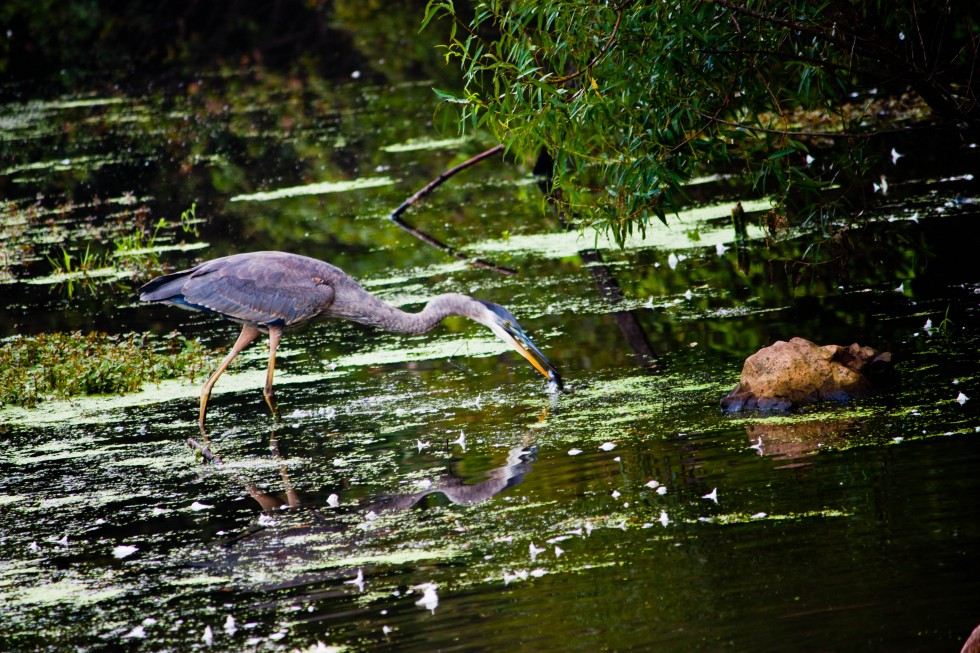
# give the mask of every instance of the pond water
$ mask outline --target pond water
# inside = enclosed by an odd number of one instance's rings
[[[138,302],[133,291],[144,279],[118,264],[99,274],[59,274],[47,257],[107,253],[138,224],[164,223],[148,246],[171,270],[237,251],[283,249],[332,261],[387,301],[416,311],[430,294],[457,290],[506,305],[563,374],[568,392],[553,395],[537,373],[476,324],[454,319],[423,337],[387,334],[354,324],[329,323],[285,336],[275,381],[283,419],[273,422],[261,395],[267,345],[253,346],[216,386],[209,413],[210,464],[196,451],[199,378],[165,382],[129,396],[82,398],[0,410],[0,646],[4,651],[104,650],[295,650],[321,643],[351,650],[654,650],[659,651],[956,650],[980,618],[980,269],[975,258],[979,190],[972,176],[980,160],[975,144],[941,132],[889,141],[902,158],[881,164],[888,195],[835,245],[805,251],[814,234],[803,230],[736,248],[730,213],[739,198],[749,212],[769,207],[765,199],[748,200],[723,178],[702,179],[691,187],[699,203],[619,248],[592,233],[561,230],[527,168],[496,157],[454,178],[406,217],[463,252],[518,270],[514,277],[466,265],[413,239],[385,218],[394,207],[442,171],[493,145],[478,138],[442,138],[429,125],[435,100],[427,81],[386,85],[357,77],[340,82],[232,74],[200,78],[174,91],[11,100],[0,106],[2,221],[1,335],[52,331],[181,332],[216,350],[229,347],[239,329],[213,318]],[[718,402],[735,384],[745,355],[792,336],[845,345],[855,342],[895,353],[902,380],[898,388],[868,400],[777,415],[724,415]],[[194,204],[194,220],[179,219]]]

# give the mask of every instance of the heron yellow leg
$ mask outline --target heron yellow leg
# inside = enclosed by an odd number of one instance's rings
[[[274,395],[273,386],[273,381],[276,353],[282,334],[282,328],[270,327],[269,331],[270,347],[270,353],[266,381],[263,393],[266,401],[271,410],[274,417],[278,417],[277,407]]]
[[[244,325],[242,331],[233,346],[231,350],[218,367],[207,380],[201,389],[200,403],[199,424],[203,433],[204,430],[207,403],[214,385],[218,378],[227,368],[235,357],[247,346],[259,336],[260,332],[257,328],[249,325]]]

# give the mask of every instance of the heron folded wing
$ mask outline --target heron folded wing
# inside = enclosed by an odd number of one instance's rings
[[[227,265],[215,270],[200,269],[186,279],[182,289],[184,302],[208,309],[237,321],[264,326],[293,326],[312,319],[333,301],[333,288],[320,282],[304,271],[276,265],[256,265],[246,259],[238,265]]]

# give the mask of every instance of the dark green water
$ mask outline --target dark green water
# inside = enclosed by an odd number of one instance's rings
[[[155,244],[160,258],[175,268],[236,251],[282,249],[332,260],[386,300],[416,310],[427,295],[458,290],[508,306],[566,377],[568,394],[550,395],[534,370],[477,326],[456,320],[423,337],[399,336],[336,322],[286,336],[276,382],[283,420],[274,425],[261,396],[266,345],[257,346],[216,386],[209,415],[210,439],[223,464],[204,464],[184,442],[195,437],[198,379],[149,387],[137,397],[82,399],[0,412],[0,647],[4,650],[284,650],[327,644],[352,650],[955,651],[980,619],[980,384],[978,378],[980,268],[975,264],[978,154],[972,143],[908,137],[894,143],[906,156],[883,165],[890,192],[874,215],[847,235],[855,247],[822,253],[825,266],[802,266],[804,233],[768,245],[758,238],[740,260],[728,217],[737,195],[723,182],[702,182],[697,193],[714,199],[619,249],[601,240],[596,264],[593,233],[561,233],[526,168],[504,160],[490,160],[446,184],[408,219],[466,252],[519,270],[515,278],[465,266],[414,240],[386,220],[387,213],[441,171],[493,144],[470,140],[437,141],[428,122],[435,102],[427,83],[384,85],[356,78],[345,82],[216,76],[184,94],[89,96],[10,101],[1,106],[2,335],[71,330],[182,332],[214,348],[230,346],[238,327],[173,309],[138,304],[133,290],[143,279],[52,278],[47,256],[106,250],[138,222],[168,221]],[[848,406],[828,405],[778,417],[723,415],[717,402],[736,383],[742,359],[759,347],[794,336],[847,345],[854,341],[896,354],[903,382],[895,391]],[[178,216],[197,201],[198,234],[179,228]]]

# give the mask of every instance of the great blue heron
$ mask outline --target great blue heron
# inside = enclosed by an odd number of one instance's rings
[[[229,353],[202,386],[200,401],[199,423],[203,431],[208,400],[215,382],[239,353],[262,333],[269,333],[270,352],[264,395],[267,403],[275,416],[276,406],[272,387],[276,352],[283,332],[316,320],[330,318],[347,319],[396,332],[415,334],[427,332],[449,315],[465,316],[487,326],[502,340],[512,347],[560,389],[562,385],[559,373],[523,331],[512,314],[502,306],[459,294],[445,294],[433,297],[420,313],[408,313],[387,304],[370,294],[338,267],[313,258],[283,252],[265,251],[233,255],[208,261],[190,269],[159,277],[142,286],[139,291],[140,300],[167,303],[191,310],[215,313],[243,325],[241,333]]]

